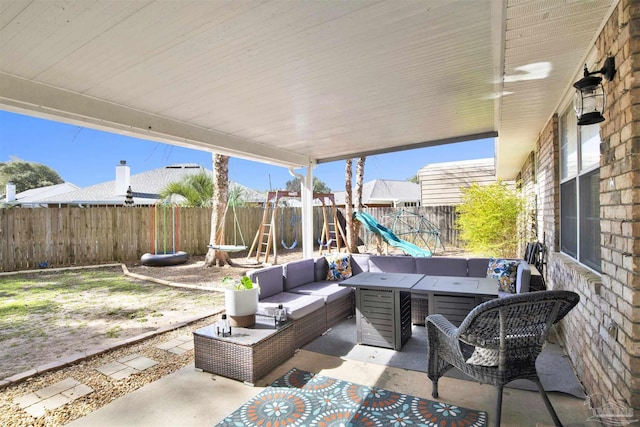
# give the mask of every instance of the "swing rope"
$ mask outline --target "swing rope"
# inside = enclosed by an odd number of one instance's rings
[[[234,221],[233,223],[234,245],[223,245],[209,244],[208,247],[212,249],[227,252],[237,252],[242,251],[247,249],[237,216],[236,208],[235,204],[236,203],[232,204],[232,209]],[[220,235],[220,231],[222,230],[226,223],[226,218],[230,203],[230,201],[228,198],[224,214],[220,222],[216,235]],[[242,241],[242,245],[237,245],[237,235],[239,234]]]
[[[327,210],[326,212],[327,207],[322,199],[322,214],[323,222],[320,230],[320,236],[318,239],[318,243],[321,251],[323,247],[329,250],[334,240],[331,236],[330,233],[328,221]],[[318,225],[320,219],[318,216]],[[326,243],[324,240],[326,237]]]

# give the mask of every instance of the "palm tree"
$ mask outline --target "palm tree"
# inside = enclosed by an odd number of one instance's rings
[[[225,245],[224,226],[225,216],[229,198],[229,186],[228,171],[229,157],[218,154],[214,154],[213,159],[213,196],[211,200],[213,208],[212,213],[211,222],[210,243],[214,245]],[[216,265],[221,267],[228,264],[232,264],[228,253],[210,248],[209,248],[205,260],[205,266],[210,267]]]
[[[357,252],[357,243],[355,233],[354,235],[355,230],[353,224],[353,214],[352,191],[352,167],[353,159],[347,159],[345,166],[345,196],[346,224],[347,240],[346,245],[348,250],[352,253]]]
[[[227,208],[228,204],[237,206],[243,203],[243,191],[239,186],[235,185],[229,188],[228,171],[229,156],[213,154],[213,160],[214,172],[212,176],[204,171],[196,174],[185,177],[179,181],[170,183],[159,194],[166,200],[172,201],[187,207],[213,207],[211,221],[210,242],[214,245],[225,245],[224,226]],[[229,253],[209,248],[205,260],[205,266],[210,267],[214,265],[223,266],[231,263]]]
[[[210,175],[203,171],[196,174],[183,177],[180,181],[170,183],[160,192],[160,196],[164,199],[186,207],[211,207],[213,191],[213,180]]]
[[[353,216],[353,208],[354,206],[352,194],[352,159],[347,159],[345,169],[345,199],[346,217],[347,239],[347,248],[352,253],[359,253],[358,247],[359,221],[354,221]],[[356,202],[355,206],[357,210],[361,210],[363,206],[362,203],[362,196],[364,172],[364,168],[366,157],[362,157],[358,159],[356,166]]]
[[[327,184],[318,178],[314,176],[313,179],[313,193],[330,193],[331,189],[327,185]],[[301,179],[296,177],[290,180],[285,183],[285,191],[301,192]]]
[[[364,208],[362,200],[364,179],[364,169],[366,157],[360,157],[357,162],[356,167],[356,210],[360,211]],[[355,228],[354,234],[357,240],[359,233],[361,224],[358,220],[353,227]],[[357,246],[357,241],[355,247],[355,252],[358,253]]]

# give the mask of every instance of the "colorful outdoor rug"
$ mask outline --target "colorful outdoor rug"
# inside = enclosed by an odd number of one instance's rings
[[[478,427],[486,425],[487,413],[480,411],[471,410],[444,403],[431,401],[374,387],[364,386],[316,374],[294,368],[286,374],[275,381],[268,387],[220,422],[217,426],[249,427],[253,426],[268,427],[292,427],[296,426],[327,427],[339,426],[404,427],[434,427],[438,426],[457,427]]]

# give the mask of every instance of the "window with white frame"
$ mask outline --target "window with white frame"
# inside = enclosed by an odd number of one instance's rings
[[[577,121],[573,108],[568,108],[560,118],[560,245],[561,251],[571,256],[580,262],[596,271],[601,272],[600,235],[599,175],[600,153],[599,148],[600,144],[599,125],[578,126]]]

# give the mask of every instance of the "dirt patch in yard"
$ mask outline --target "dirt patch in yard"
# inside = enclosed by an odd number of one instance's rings
[[[213,267],[209,268],[205,267],[205,256],[191,256],[187,263],[169,267],[155,267],[145,266],[138,263],[127,264],[128,270],[132,273],[167,281],[206,287],[218,287],[223,278],[227,276],[235,278],[239,278],[253,269],[260,268],[264,265],[256,261],[255,254],[250,258],[247,258],[247,251],[230,253],[230,258],[233,265],[229,265],[222,267]],[[303,258],[301,249],[296,250],[278,251],[277,260],[277,264],[283,264],[287,262]],[[273,260],[272,253],[269,258],[270,264]],[[262,256],[260,261],[264,261],[264,256]]]
[[[72,355],[109,347],[131,338],[194,319],[209,316],[224,309],[224,295],[219,291],[224,276],[240,277],[253,268],[262,266],[246,260],[246,253],[235,253],[235,266],[205,268],[203,256],[193,257],[185,264],[166,267],[149,267],[134,263],[127,266],[129,272],[178,284],[195,285],[210,289],[190,289],[168,286],[137,278],[125,276],[122,267],[113,267],[59,271],[46,270],[36,273],[0,276],[0,331],[0,379],[4,378],[62,360]],[[300,250],[277,256],[280,263],[303,257]]]
[[[4,296],[0,306],[0,379],[61,360],[74,354],[111,346],[124,340],[192,319],[210,315],[223,308],[223,295],[219,292],[173,288],[124,276],[121,267],[86,270],[60,271],[45,271],[35,274],[0,277],[0,292]]]

